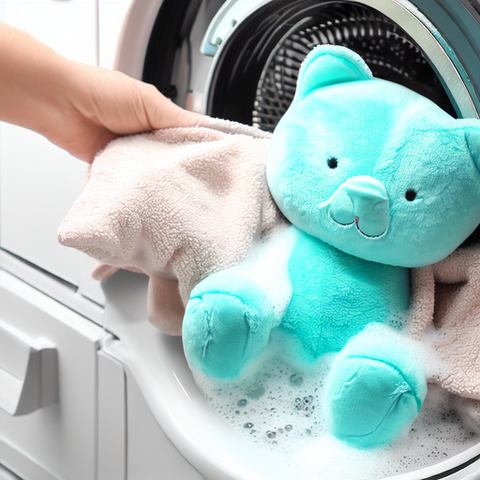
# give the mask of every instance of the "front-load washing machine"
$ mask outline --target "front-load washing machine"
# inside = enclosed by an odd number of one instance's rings
[[[238,434],[211,409],[196,385],[184,359],[180,339],[162,335],[146,321],[146,276],[120,271],[99,286],[88,277],[94,262],[79,253],[56,245],[56,229],[81,190],[85,166],[69,158],[38,135],[2,123],[0,133],[0,479],[78,479],[119,480],[260,479],[291,480],[302,477],[298,469]],[[315,45],[328,43],[346,46],[360,53],[377,76],[401,83],[432,99],[452,115],[476,118],[480,108],[480,2],[476,0],[181,0],[73,0],[66,2],[48,0],[0,0],[0,19],[30,31],[62,53],[80,61],[118,69],[155,85],[167,96],[185,108],[249,124],[271,131],[292,100],[300,62]],[[480,479],[480,442],[466,445],[448,459],[396,476],[400,479]]]

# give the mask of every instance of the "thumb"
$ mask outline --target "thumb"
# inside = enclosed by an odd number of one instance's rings
[[[175,104],[159,92],[157,88],[152,85],[145,84],[145,91],[143,101],[148,121],[152,129],[156,129],[176,127],[196,127],[206,116],[186,110]]]

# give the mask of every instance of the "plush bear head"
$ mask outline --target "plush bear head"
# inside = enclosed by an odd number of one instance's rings
[[[352,51],[339,46],[322,46],[316,48],[307,56],[300,70],[295,98],[274,132],[267,165],[267,179],[274,199],[286,217],[297,227],[345,252],[367,260],[407,267],[415,267],[433,263],[447,256],[468,237],[480,222],[480,121],[454,119],[429,100],[400,85],[374,78],[364,61]]]

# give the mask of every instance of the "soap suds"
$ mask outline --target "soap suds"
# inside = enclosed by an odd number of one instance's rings
[[[261,448],[270,450],[274,456],[309,479],[322,479],[335,480],[346,479],[367,480],[384,478],[412,471],[438,463],[478,443],[479,439],[470,429],[462,425],[458,415],[452,406],[452,396],[438,386],[431,385],[421,412],[406,432],[389,444],[367,450],[357,449],[335,439],[326,429],[322,408],[325,383],[334,355],[325,355],[318,363],[299,369],[298,363],[293,367],[283,354],[267,352],[255,365],[251,365],[240,380],[230,381],[211,379],[198,372],[194,372],[198,384],[205,394],[211,406],[236,430]]]
[[[403,434],[389,444],[366,450],[351,447],[330,435],[326,428],[323,408],[326,382],[335,354],[328,354],[311,364],[302,361],[296,351],[299,347],[294,339],[274,329],[269,348],[260,357],[245,368],[240,379],[233,381],[212,379],[197,371],[192,373],[213,409],[241,434],[263,449],[268,449],[278,460],[301,474],[307,479],[336,480],[347,479],[364,480],[379,479],[417,470],[443,461],[479,443],[479,435],[462,423],[454,407],[460,403],[457,398],[435,385],[429,385],[428,394],[419,415]],[[283,225],[259,241],[245,261],[229,270],[232,274],[250,278],[264,289],[273,306],[279,323],[284,315],[292,294],[288,271],[288,261],[299,234],[295,228]],[[370,324],[361,334],[387,338],[407,350],[424,369],[429,378],[443,369],[434,352],[428,350],[419,342],[408,338],[400,332],[408,321],[408,314],[389,319],[388,326],[381,324]]]
[[[292,294],[292,288],[288,272],[288,262],[299,235],[299,231],[288,224],[281,224],[257,241],[246,259],[239,264],[226,270],[234,276],[240,276],[251,279],[261,286],[272,305],[279,324],[286,311]]]

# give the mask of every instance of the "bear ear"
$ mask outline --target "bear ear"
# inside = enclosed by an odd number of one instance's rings
[[[316,89],[332,85],[349,82],[363,80],[368,80],[373,78],[371,71],[362,58],[354,52],[344,47],[331,45],[322,45],[313,49],[307,56],[301,66],[297,83],[296,99],[301,99],[306,97],[310,93]]]
[[[473,160],[479,171],[480,171],[480,122],[477,121],[479,125],[475,125],[466,127],[464,131],[467,144]]]

